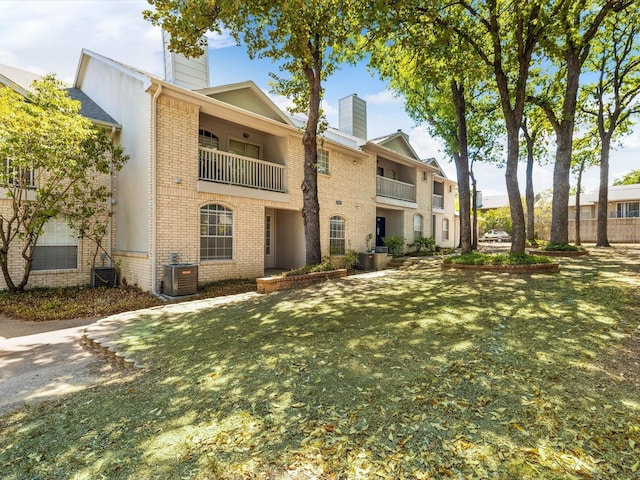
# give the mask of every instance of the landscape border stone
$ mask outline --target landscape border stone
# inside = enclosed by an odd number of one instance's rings
[[[441,265],[444,270],[448,268],[455,269],[507,273],[555,273],[559,271],[559,263],[544,263],[525,265],[488,265],[466,264],[448,264],[442,263]]]

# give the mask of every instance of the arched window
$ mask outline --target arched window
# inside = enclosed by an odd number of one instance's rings
[[[329,233],[330,247],[330,254],[336,254],[340,255],[345,253],[345,221],[342,217],[336,216],[330,217],[330,229]]]
[[[221,205],[215,204],[211,204],[201,207],[200,214],[200,240],[201,238],[200,256],[201,260],[220,260],[233,258],[233,211]]]
[[[218,137],[211,132],[203,129],[199,129],[199,145],[206,148],[217,149],[219,148],[219,141]]]
[[[416,240],[422,237],[423,237],[423,216],[419,214],[415,214],[414,217],[414,240]]]

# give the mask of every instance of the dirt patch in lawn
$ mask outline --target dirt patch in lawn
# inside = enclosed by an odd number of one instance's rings
[[[591,255],[566,261],[559,275],[515,275],[498,273],[441,271],[439,265],[333,281],[310,288],[255,297],[244,302],[170,314],[158,309],[147,312],[120,334],[128,353],[149,368],[100,387],[71,395],[59,401],[19,410],[0,419],[0,462],[5,478],[85,478],[334,479],[351,478],[632,479],[640,468],[640,405],[637,386],[628,371],[634,366],[616,361],[634,353],[638,324],[638,250],[617,248],[610,252],[592,248]]]

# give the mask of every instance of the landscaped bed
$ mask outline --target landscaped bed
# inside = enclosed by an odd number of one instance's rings
[[[498,272],[525,273],[550,273],[559,271],[559,264],[552,262],[549,258],[540,255],[526,254],[496,253],[490,254],[474,252],[458,255],[446,258],[442,264],[442,268],[451,268],[469,270],[476,270]]]
[[[61,478],[321,479],[480,478],[503,479],[634,479],[640,470],[639,323],[640,249],[598,250],[567,263],[558,275],[458,274],[435,266],[337,281],[200,310],[169,314],[157,309],[147,311],[121,333],[126,352],[147,368],[109,378],[109,383],[63,397],[59,401],[23,408],[0,418],[0,467],[4,479]]]
[[[116,288],[96,288],[82,287],[47,289],[43,288],[28,290],[19,294],[12,294],[7,291],[0,291],[0,315],[17,319],[29,321],[45,321],[78,318],[97,318],[128,311],[166,304],[166,302],[148,292],[143,291],[136,287],[130,286],[123,286]],[[256,291],[256,283],[254,279],[237,279],[212,282],[200,287],[197,294],[184,298],[176,298],[176,302],[200,298],[208,298],[252,291]]]

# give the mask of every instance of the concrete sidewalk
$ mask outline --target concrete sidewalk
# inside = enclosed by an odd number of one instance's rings
[[[0,317],[0,415],[26,402],[53,399],[64,394],[94,385],[100,378],[99,369],[102,365],[96,357],[83,350],[79,342],[85,327],[97,321],[97,318],[42,322],[24,322]]]

